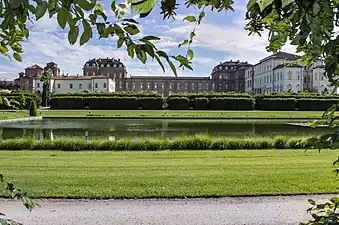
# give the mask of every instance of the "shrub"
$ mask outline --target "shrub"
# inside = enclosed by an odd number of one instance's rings
[[[31,101],[30,107],[29,110],[29,115],[32,116],[37,116],[37,107],[35,101]]]
[[[265,110],[290,111],[294,111],[296,107],[296,100],[293,98],[257,98],[256,101],[256,109],[261,110]]]
[[[167,101],[169,109],[174,110],[188,110],[189,108],[189,102],[190,102],[188,98],[184,97],[172,97],[167,100]]]
[[[297,102],[297,108],[302,111],[325,111],[331,106],[334,104],[337,104],[339,101],[338,99],[298,99]]]
[[[164,102],[163,98],[157,97],[142,97],[138,99],[138,105],[144,110],[159,110],[163,109],[163,106]]]
[[[198,98],[194,98],[193,101],[193,108],[196,110],[204,110],[208,109],[208,106],[209,102],[208,98],[204,97],[200,97]]]
[[[254,100],[251,98],[211,98],[209,102],[209,108],[212,110],[253,110],[254,106]]]

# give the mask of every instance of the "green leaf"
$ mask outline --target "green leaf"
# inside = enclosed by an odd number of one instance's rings
[[[68,34],[68,40],[71,45],[74,45],[76,43],[79,33],[79,27],[77,26],[71,26]]]
[[[21,55],[16,52],[15,53],[14,51],[13,56],[17,61],[22,62],[22,57],[20,56]]]
[[[184,45],[188,44],[190,42],[188,40],[184,40],[183,42],[178,45],[179,48]]]
[[[193,39],[196,35],[194,31],[193,30],[190,34],[190,43],[191,43]]]
[[[175,65],[173,64],[174,63],[169,60],[167,60],[168,63],[171,69],[177,78],[177,71]]]
[[[247,2],[247,8],[246,6],[247,10],[249,10],[256,4],[256,0],[249,0],[248,4]]]
[[[158,63],[161,67],[163,71],[164,72],[165,72],[165,68],[162,62],[161,61],[161,60],[158,55],[155,55],[154,57],[157,61]]]
[[[110,6],[112,11],[115,12],[116,10],[116,4],[115,6],[116,2],[117,1],[113,0],[112,1]]]
[[[104,12],[104,10],[101,4],[96,4],[95,9],[96,10],[100,10],[98,11]]]
[[[16,9],[20,7],[22,3],[22,0],[11,0],[10,5],[11,3],[11,7],[12,9]]]
[[[140,48],[136,47],[135,49],[137,57],[144,65],[146,63],[147,59],[146,53],[142,50]]]
[[[124,42],[125,42],[125,38],[119,38],[117,42],[117,47],[120,48],[121,48]]]
[[[56,0],[49,0],[48,6],[48,10],[51,11],[51,10],[55,9],[56,5]]]
[[[191,60],[194,58],[194,54],[192,50],[190,49],[187,50],[188,59]]]
[[[334,197],[330,199],[331,202],[335,204],[339,204],[339,197]]]
[[[92,39],[92,29],[89,23],[85,20],[82,21],[82,22],[84,30],[81,36],[80,41],[80,46],[86,43],[90,40],[91,37]]]
[[[295,0],[281,0],[282,4],[282,8],[283,8],[293,2],[295,2]]]
[[[65,28],[68,16],[68,12],[64,9],[62,9],[58,12],[57,17],[57,21],[60,26],[60,27],[64,29]]]
[[[198,20],[198,24],[200,24],[203,17],[205,17],[205,12],[203,11],[201,12],[200,12]]]
[[[4,182],[4,178],[3,174],[0,174],[0,181],[1,183]]]
[[[147,41],[156,40],[161,40],[161,38],[154,36],[146,36],[141,39],[145,40],[149,40]]]
[[[267,7],[272,4],[274,0],[259,0],[257,1],[260,9],[260,11],[262,11]]]
[[[41,4],[37,6],[35,14],[36,18],[36,20],[38,20],[45,15],[46,11],[48,7],[48,3],[46,1],[42,1],[42,3]]]
[[[139,12],[141,14],[145,14],[150,12],[151,11],[158,1],[159,0],[147,0],[135,2],[136,1],[129,0],[130,3],[132,3],[131,6],[132,12]]]
[[[126,9],[127,7],[125,4],[121,3],[117,5],[119,6],[119,7],[123,9]]]
[[[183,20],[183,21],[187,20],[185,21],[192,22],[196,22],[196,18],[193,16],[186,16]]]
[[[124,29],[127,33],[131,35],[135,35],[139,33],[140,32],[137,26],[133,24],[128,24],[128,25],[124,27]]]
[[[134,58],[134,44],[129,44],[131,45],[128,45],[127,49],[129,57]]]
[[[95,6],[95,2],[97,1],[89,2],[86,0],[75,0],[75,4],[76,3],[83,9],[87,11],[92,10]]]

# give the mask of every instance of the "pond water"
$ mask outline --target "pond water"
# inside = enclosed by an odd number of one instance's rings
[[[42,119],[44,120],[29,121],[0,125],[0,139],[7,139],[25,138],[34,139],[63,139],[67,138],[76,139],[83,139],[94,140],[114,140],[124,138],[138,138],[142,137],[157,138],[169,138],[190,136],[197,135],[208,135],[216,137],[234,137],[238,138],[251,137],[272,137],[280,135],[286,136],[297,137],[313,135],[317,135],[334,131],[330,128],[317,128],[299,127],[286,125],[286,123],[292,121],[275,121],[271,120],[263,121],[252,121],[244,120],[240,121],[228,120],[164,120],[136,119]]]

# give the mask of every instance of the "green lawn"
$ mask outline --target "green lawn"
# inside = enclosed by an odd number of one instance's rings
[[[42,110],[38,112],[38,116],[52,116],[63,117],[68,116],[72,117],[97,116],[125,117],[139,117],[143,118],[148,117],[183,117],[196,118],[200,117],[207,118],[264,118],[270,119],[279,118],[293,119],[294,118],[317,119],[320,118],[323,112],[319,111],[318,112],[312,111],[311,112],[307,111],[302,112],[300,111],[232,111],[193,111],[195,110],[187,111],[180,111],[158,110],[88,110]],[[0,110],[0,120],[9,119],[28,117],[28,111],[24,110],[20,110],[16,111],[12,110]]]
[[[41,116],[89,116],[87,115],[96,116],[103,116],[126,117],[193,117],[206,117],[229,118],[237,117],[240,118],[298,118],[320,118],[323,112],[307,112],[295,111],[291,112],[277,111],[192,111],[184,111],[154,110],[114,110],[88,110],[90,111],[82,110],[49,110],[47,111],[41,111]]]
[[[339,185],[335,181],[331,171],[333,161],[337,159],[338,151],[325,150],[319,154],[315,151],[310,151],[305,155],[304,151],[294,150],[285,150],[281,151],[273,150],[249,151],[184,151],[172,152],[168,151],[158,152],[71,152],[31,151],[0,151],[0,172],[20,187],[24,187],[35,197],[88,197],[105,198],[184,197],[251,195],[316,193],[336,192]]]

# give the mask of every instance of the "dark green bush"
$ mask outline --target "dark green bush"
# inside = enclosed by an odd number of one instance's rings
[[[209,101],[208,98],[204,97],[201,97],[193,99],[193,108],[196,110],[207,110],[208,108]]]
[[[256,109],[261,110],[268,110],[287,111],[294,111],[296,107],[296,100],[293,98],[257,98],[256,101]]]
[[[334,104],[335,104],[339,103],[339,99],[298,99],[297,102],[297,108],[302,111],[324,111]]]
[[[35,101],[31,101],[30,107],[29,110],[29,115],[32,116],[37,116],[37,107]]]
[[[254,104],[254,100],[251,98],[211,98],[209,101],[209,109],[214,110],[253,110]]]
[[[173,98],[169,98],[167,101],[169,109],[174,110],[188,110],[189,108],[189,104],[190,102],[188,98],[184,97],[171,97]]]
[[[163,98],[159,97],[142,97],[138,99],[138,105],[144,110],[159,110],[163,109],[163,106],[164,102]]]

